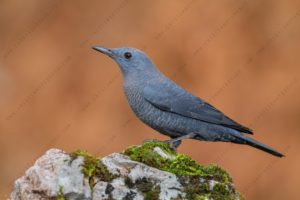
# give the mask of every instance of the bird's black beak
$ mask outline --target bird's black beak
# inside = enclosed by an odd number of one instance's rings
[[[110,56],[108,57],[113,57],[114,55],[112,50],[111,49],[98,46],[93,46],[92,48],[95,50],[100,52],[104,54]]]

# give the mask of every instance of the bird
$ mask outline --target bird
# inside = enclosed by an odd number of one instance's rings
[[[121,71],[123,79],[123,88],[129,104],[136,116],[143,122],[155,130],[164,135],[170,137],[170,140],[166,140],[176,149],[180,145],[183,139],[193,139],[201,141],[224,142],[231,142],[231,143],[248,145],[271,154],[278,157],[283,157],[283,154],[268,146],[247,136],[254,133],[251,129],[238,123],[230,118],[213,106],[202,99],[192,94],[161,73],[149,57],[145,53],[138,49],[129,47],[115,48],[107,48],[97,45],[91,47],[95,50],[104,54],[114,60],[118,65]]]

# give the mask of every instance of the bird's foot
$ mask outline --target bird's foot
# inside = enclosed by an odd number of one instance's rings
[[[177,149],[180,145],[182,141],[181,140],[177,140],[173,141],[175,140],[174,139],[163,141],[168,144],[169,144],[170,147],[175,151],[177,151]]]
[[[176,151],[176,150],[180,145],[181,144],[183,139],[188,139],[192,138],[198,134],[196,133],[190,133],[186,135],[180,137],[174,138],[170,140],[164,141],[167,143]]]

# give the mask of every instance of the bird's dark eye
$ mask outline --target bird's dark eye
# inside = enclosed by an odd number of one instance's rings
[[[126,59],[130,59],[132,56],[133,55],[129,52],[125,52],[124,55],[124,56]]]

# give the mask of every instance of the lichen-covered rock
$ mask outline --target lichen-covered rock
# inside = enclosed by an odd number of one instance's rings
[[[93,156],[84,151],[79,150],[71,154],[55,149],[48,150],[45,155],[39,158],[32,167],[27,170],[24,176],[18,179],[15,183],[14,189],[11,195],[11,199],[18,200],[52,199],[63,200],[77,200],[81,199],[94,200],[108,199],[125,200],[154,200],[158,199],[165,200],[171,200],[190,199],[201,200],[242,199],[242,197],[236,192],[231,179],[227,172],[214,165],[202,166],[187,156],[175,153],[167,144],[159,142],[147,142],[140,146],[131,146],[122,153],[114,153],[101,159]]]
[[[50,149],[41,157],[36,161],[34,165],[26,171],[25,175],[16,181],[13,192],[12,191],[11,199],[22,200],[47,199],[50,197],[54,197],[61,196],[63,192],[63,194],[68,194],[71,198],[76,197],[76,199],[91,199],[91,189],[88,183],[88,179],[85,178],[83,172],[82,174],[81,166],[83,162],[83,157],[79,157],[75,160],[72,161],[70,156],[64,152],[60,150],[56,149]]]

